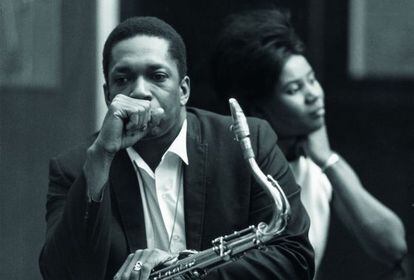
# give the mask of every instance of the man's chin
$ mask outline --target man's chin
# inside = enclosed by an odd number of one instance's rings
[[[162,137],[165,133],[165,131],[159,126],[155,126],[153,127],[149,127],[148,129],[148,133],[141,139],[145,140],[149,140],[156,139]]]
[[[153,128],[151,129],[150,129],[146,135],[142,138],[144,140],[148,140],[160,137],[161,135],[159,129]]]

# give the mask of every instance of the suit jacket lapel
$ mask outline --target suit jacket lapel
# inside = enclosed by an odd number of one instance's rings
[[[122,223],[125,231],[130,252],[147,247],[145,225],[141,196],[135,170],[134,169],[130,159],[126,151],[124,150],[118,152],[112,163],[110,175],[110,179],[111,187],[115,195]]]
[[[195,116],[191,114],[187,114],[188,127],[187,132],[187,148],[189,163],[184,169],[184,197],[186,238],[187,248],[192,249],[201,250],[202,238],[205,210],[206,183],[207,179],[206,171],[207,153],[208,144],[201,142],[199,122]],[[116,156],[112,163],[110,177],[110,182],[120,214],[121,220],[126,233],[127,240],[130,252],[147,247],[146,238],[145,223],[141,196],[135,171],[126,150],[122,150]]]
[[[184,167],[184,196],[185,218],[186,238],[187,248],[197,250],[201,250],[203,226],[204,222],[206,187],[206,173],[207,151],[208,147],[206,143],[201,143],[200,134],[201,136],[198,119],[193,114],[187,114],[187,120],[188,124],[187,133],[187,148],[189,165]]]

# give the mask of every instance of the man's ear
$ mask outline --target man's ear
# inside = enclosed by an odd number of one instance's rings
[[[181,80],[180,89],[180,104],[184,107],[187,103],[190,96],[190,78],[187,76],[186,76]]]
[[[106,105],[109,106],[110,102],[109,93],[109,89],[107,84],[105,82],[103,85],[103,90],[104,92]]]

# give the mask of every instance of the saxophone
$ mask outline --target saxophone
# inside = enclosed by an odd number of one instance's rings
[[[274,206],[272,220],[268,223],[261,222],[256,226],[253,225],[240,231],[236,231],[232,234],[219,237],[213,240],[211,248],[201,251],[186,250],[180,253],[175,262],[167,266],[159,269],[156,267],[150,275],[149,279],[154,280],[181,279],[200,279],[210,271],[224,265],[230,261],[236,260],[249,250],[264,247],[266,243],[283,232],[287,225],[290,212],[290,206],[287,198],[277,181],[270,176],[263,173],[255,160],[255,156],[251,145],[249,129],[246,118],[236,99],[232,98],[229,101],[233,122],[232,129],[235,134],[235,139],[240,143],[242,150],[244,159],[248,162],[250,169],[255,179],[268,195],[270,195],[274,201]]]

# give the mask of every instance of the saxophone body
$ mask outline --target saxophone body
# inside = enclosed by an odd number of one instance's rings
[[[261,222],[257,225],[252,225],[240,231],[236,231],[231,234],[219,237],[213,240],[211,248],[198,252],[189,250],[185,250],[179,254],[177,261],[165,267],[158,269],[156,268],[151,274],[149,279],[154,280],[181,279],[200,279],[210,271],[226,264],[239,258],[246,252],[252,249],[265,247],[266,243],[283,232],[287,225],[290,212],[290,206],[287,198],[277,181],[270,176],[263,173],[255,160],[255,156],[250,142],[248,125],[244,113],[235,99],[230,99],[229,101],[233,119],[232,129],[235,134],[235,138],[240,143],[244,158],[247,162],[251,172],[257,182],[263,189],[274,201],[273,215],[269,223]]]

